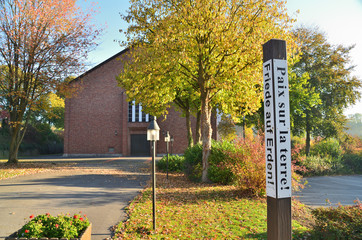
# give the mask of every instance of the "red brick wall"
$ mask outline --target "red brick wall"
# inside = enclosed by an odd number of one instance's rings
[[[65,156],[70,155],[104,155],[111,154],[129,156],[131,151],[130,140],[130,134],[146,134],[149,123],[128,123],[128,104],[124,90],[118,87],[115,77],[122,71],[123,65],[123,61],[127,60],[124,54],[119,54],[101,64],[91,70],[72,83],[73,84],[80,84],[81,88],[72,98],[66,99],[65,106],[65,129],[64,150]],[[160,139],[157,143],[157,154],[163,154],[166,150],[163,132],[169,131],[174,138],[173,153],[182,154],[187,147],[187,138],[185,118],[181,117],[181,113],[175,111],[171,109],[165,121],[163,117],[157,120],[161,130]],[[195,118],[192,118],[192,128],[195,129],[196,122]],[[216,129],[216,118],[213,118],[213,128]],[[115,152],[109,152],[109,148],[113,148]],[[216,130],[213,130],[213,136],[215,136]]]
[[[178,154],[183,154],[188,145],[186,126],[186,118],[182,117],[180,112],[175,111],[174,109],[170,109],[169,114],[166,119],[162,117],[159,119],[157,121],[161,129],[160,140],[157,145],[158,149],[158,153],[166,153],[166,143],[164,140],[165,136],[164,135],[168,130],[171,136],[172,135],[174,139],[173,148],[173,153]],[[196,133],[196,119],[193,115],[191,118],[191,124],[193,137],[195,143]],[[216,116],[214,113],[212,116],[212,127],[213,129],[212,138],[216,140]],[[169,143],[169,151],[171,151],[171,143]]]
[[[121,114],[125,107],[128,107],[125,96],[121,88],[117,87],[117,82],[115,78],[122,69],[122,58],[115,58],[106,63],[97,67],[74,82],[73,84],[80,84],[81,88],[74,97],[66,100],[65,129],[65,133],[64,150],[65,154],[109,154],[109,148],[114,148],[114,154],[121,154],[123,150],[121,142],[124,137],[122,126],[124,121],[124,116]]]
[[[170,109],[169,114],[166,118],[162,117],[157,120],[158,125],[159,125],[161,130],[160,135],[160,140],[157,145],[159,154],[166,152],[166,142],[164,141],[165,135],[164,135],[168,130],[170,135],[172,135],[174,139],[173,148],[173,153],[178,154],[183,154],[184,150],[188,147],[187,133],[186,128],[186,119],[183,117],[181,117],[181,113],[174,110],[175,109]],[[192,117],[191,121],[192,121],[193,135],[195,139],[196,118]],[[169,149],[171,152],[171,142],[169,145]]]

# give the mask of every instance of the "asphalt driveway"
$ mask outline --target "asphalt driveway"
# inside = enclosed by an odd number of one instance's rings
[[[79,213],[86,214],[92,224],[92,239],[97,240],[111,237],[111,232],[110,228],[114,225],[126,219],[126,215],[124,209],[133,198],[143,189],[150,176],[149,165],[149,158],[101,158],[95,159],[90,158],[86,159],[41,159],[35,161],[49,161],[56,162],[60,161],[77,162],[76,168],[67,169],[60,171],[53,171],[24,176],[20,176],[12,179],[0,180],[0,239],[3,239],[17,230],[29,220],[29,216],[48,213],[55,215],[62,213]]]
[[[354,200],[358,199],[362,202],[362,175],[353,175],[349,176],[326,176],[305,178],[308,182],[305,188],[300,192],[293,194],[303,203],[313,207],[328,206],[337,206],[338,204],[347,205],[354,205]]]

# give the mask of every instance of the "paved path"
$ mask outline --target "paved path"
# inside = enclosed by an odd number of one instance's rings
[[[86,214],[92,224],[92,240],[104,239],[111,236],[110,228],[120,222],[126,219],[126,215],[124,209],[145,185],[150,175],[148,160],[150,158],[125,158],[105,159],[50,159],[54,162],[61,161],[77,161],[78,170],[54,171],[24,176],[20,176],[12,179],[0,180],[0,239],[3,239],[17,230],[28,221],[30,215],[44,214],[48,212],[53,215],[61,213],[79,213]],[[36,161],[49,161],[49,159],[42,159]],[[112,174],[108,174],[110,170]]]
[[[305,188],[301,192],[293,194],[302,202],[313,207],[326,206],[331,206],[327,202],[329,201],[333,207],[339,203],[343,205],[354,205],[354,200],[358,199],[362,202],[362,175],[353,175],[351,176],[331,176],[313,177],[307,178],[308,183]]]

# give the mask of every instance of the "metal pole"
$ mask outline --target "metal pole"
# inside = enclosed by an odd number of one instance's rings
[[[166,146],[167,158],[167,181],[168,179],[168,175],[169,161],[169,142],[166,142]]]
[[[172,136],[171,141],[171,155],[173,155],[173,144],[174,140]]]
[[[152,179],[153,197],[153,229],[155,232],[156,228],[156,178],[155,174],[156,176],[155,170],[156,172],[155,163],[155,140],[152,140]]]

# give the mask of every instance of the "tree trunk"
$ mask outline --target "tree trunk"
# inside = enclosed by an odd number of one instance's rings
[[[18,164],[18,152],[20,145],[21,141],[20,138],[21,132],[20,126],[10,126],[11,139],[10,141],[9,152],[9,156],[7,164]]]
[[[209,166],[208,159],[211,152],[212,127],[211,126],[211,107],[209,106],[209,102],[210,100],[208,94],[203,93],[206,96],[201,96],[201,133],[203,150],[202,159],[202,182],[207,182],[209,181],[208,176],[208,172]]]
[[[9,156],[7,164],[18,164],[18,153],[20,145],[25,135],[25,134],[28,124],[30,117],[30,112],[27,117],[24,124],[20,123],[23,122],[23,116],[25,111],[25,107],[24,107],[22,112],[10,112],[10,117],[9,128],[11,137],[9,149]],[[19,119],[16,121],[12,121],[12,119]]]
[[[310,114],[306,113],[306,145],[305,150],[306,156],[308,156],[310,151],[310,138],[311,128],[309,120],[309,115]]]
[[[196,143],[200,143],[201,145],[201,112],[199,109],[197,112],[196,127]]]
[[[188,143],[188,147],[192,147],[194,145],[192,131],[190,116],[190,108],[188,107],[185,112],[186,112],[186,121],[187,135]]]
[[[242,128],[243,134],[243,138],[244,140],[246,136],[245,132],[246,128],[246,123],[245,116],[243,116]]]

